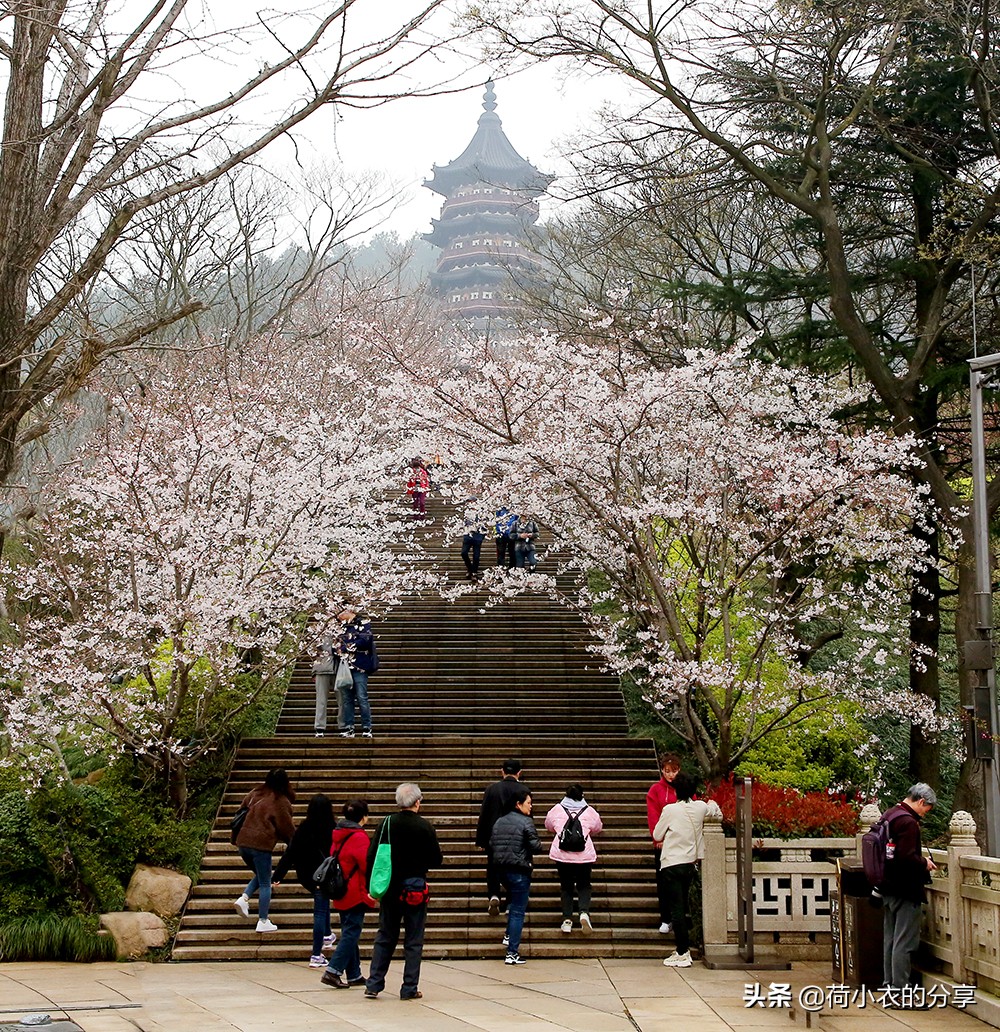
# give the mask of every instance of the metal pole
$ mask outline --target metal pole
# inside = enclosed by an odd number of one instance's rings
[[[969,644],[981,646],[981,655],[977,661],[969,662],[970,648],[966,648],[967,665],[977,674],[977,683],[974,687],[973,732],[972,755],[984,762],[984,814],[986,822],[985,837],[988,856],[1000,856],[1000,765],[996,761],[995,737],[998,727],[995,669],[993,654],[993,618],[992,577],[987,506],[987,486],[982,392],[986,375],[983,371],[1000,365],[1000,354],[973,359],[970,363],[970,420],[973,492],[973,526],[975,553],[975,613],[980,641]]]

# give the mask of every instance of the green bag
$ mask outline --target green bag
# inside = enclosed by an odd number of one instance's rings
[[[369,892],[372,897],[378,900],[384,896],[388,889],[392,874],[390,837],[389,839],[390,818],[388,816],[382,825],[379,842],[369,876]],[[384,834],[385,841],[381,841]]]

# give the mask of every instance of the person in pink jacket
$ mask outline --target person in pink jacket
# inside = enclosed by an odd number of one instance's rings
[[[591,874],[597,858],[593,837],[601,833],[603,826],[600,816],[585,800],[583,787],[579,784],[571,784],[566,790],[566,794],[562,801],[551,808],[545,819],[545,828],[555,835],[548,856],[555,861],[560,881],[562,913],[561,932],[570,934],[573,927],[574,898],[578,898],[580,926],[585,933],[591,933],[593,928],[589,912],[591,900]],[[582,844],[570,841],[571,835],[563,835],[572,816],[578,818],[583,835],[582,848],[571,848]]]

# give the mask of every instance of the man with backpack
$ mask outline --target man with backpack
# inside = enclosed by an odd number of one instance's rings
[[[917,783],[910,788],[904,800],[884,813],[879,824],[868,834],[874,837],[863,845],[866,873],[884,900],[883,933],[883,972],[886,985],[899,991],[912,983],[912,955],[919,945],[922,905],[925,901],[925,887],[936,867],[930,857],[922,855],[920,820],[927,815],[937,802],[936,792],[926,783]],[[879,857],[874,856],[873,843],[878,846]]]

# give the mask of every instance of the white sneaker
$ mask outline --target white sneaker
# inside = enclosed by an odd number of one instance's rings
[[[584,912],[579,915],[581,927],[584,933],[591,933],[593,930],[593,926],[588,913]]]
[[[673,967],[691,967],[693,962],[689,951],[683,954],[673,953],[663,961],[664,966]]]
[[[672,930],[672,924],[668,922],[663,922],[659,927],[659,934],[670,934]]]
[[[502,945],[506,947],[507,946],[509,946],[509,937],[506,933],[503,937],[502,941]]]
[[[567,934],[572,933],[573,924],[571,919],[565,919],[561,924],[560,929],[562,933]]]
[[[256,932],[261,933],[278,931],[277,926],[268,919],[259,919],[256,926]]]
[[[330,934],[324,937],[323,944],[323,948],[326,949],[332,948],[337,942],[337,934],[332,932]]]
[[[309,968],[315,968],[326,967],[327,963],[326,957],[321,954],[317,955],[312,955],[309,960]]]
[[[239,898],[233,901],[233,905],[236,911],[244,917],[249,918],[249,898],[245,895],[241,895]]]

